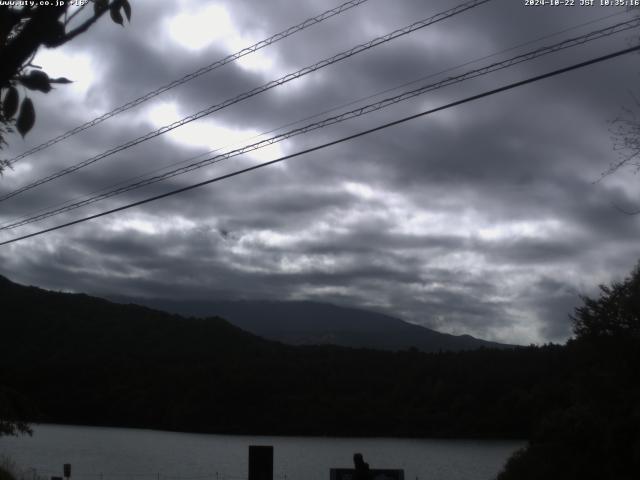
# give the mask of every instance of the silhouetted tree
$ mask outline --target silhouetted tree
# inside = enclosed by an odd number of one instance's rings
[[[48,93],[55,84],[71,83],[67,78],[51,78],[39,67],[31,63],[40,47],[55,48],[65,44],[86,31],[101,17],[108,11],[114,23],[122,25],[124,21],[123,14],[129,21],[131,14],[131,8],[128,0],[94,0],[70,12],[69,2],[59,2],[60,4],[41,5],[36,1],[34,6],[28,2],[23,6],[0,6],[0,93],[2,101],[0,112],[0,149],[6,142],[5,135],[15,128],[23,137],[35,124],[35,109],[32,101],[26,94],[27,89]],[[93,11],[80,23],[76,20],[84,15],[83,10],[93,4]],[[7,165],[5,161],[0,161],[0,173]],[[25,89],[22,96],[18,89],[19,85]]]
[[[584,305],[576,309],[575,313],[572,317],[574,333],[579,338],[618,337],[640,338],[640,262],[623,282],[615,282],[610,286],[600,285],[601,296],[596,299],[583,297]]]
[[[526,448],[513,455],[497,480],[560,479],[611,479],[622,480],[636,478],[640,469],[640,263],[625,280],[600,287],[601,293],[598,298],[583,297],[584,304],[576,309],[572,319],[576,338],[567,344],[572,372],[562,388],[570,395],[566,404],[550,412],[537,426]]]

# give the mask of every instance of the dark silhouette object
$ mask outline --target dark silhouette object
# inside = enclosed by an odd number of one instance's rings
[[[354,462],[355,470],[354,480],[370,480],[371,476],[370,471],[369,464],[364,461],[361,453],[355,453],[353,457]]]
[[[612,282],[611,286],[600,285],[600,294],[599,298],[582,297],[584,305],[576,309],[572,317],[574,333],[578,339],[601,339],[605,338],[616,339],[631,338],[640,339],[640,263],[637,263],[630,276],[621,281]]]
[[[253,445],[249,447],[249,467],[248,480],[273,480],[273,462],[274,450],[273,446],[257,446]]]

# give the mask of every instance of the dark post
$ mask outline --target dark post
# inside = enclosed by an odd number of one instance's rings
[[[63,467],[64,477],[68,480],[71,476],[71,464],[67,464],[69,463],[63,465]]]
[[[249,465],[248,480],[273,480],[273,446],[249,446]]]

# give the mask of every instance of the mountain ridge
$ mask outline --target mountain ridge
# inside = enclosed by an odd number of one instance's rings
[[[221,301],[199,300],[182,301],[154,298],[137,298],[122,296],[111,296],[104,298],[96,295],[92,296],[82,293],[72,293],[79,297],[94,298],[99,301],[133,305],[139,308],[150,308],[164,313],[204,319],[217,317],[246,332],[265,339],[295,346],[312,345],[331,345],[353,348],[369,348],[393,351],[412,349],[427,352],[471,350],[481,348],[514,348],[518,346],[483,340],[467,334],[455,335],[439,332],[386,314],[355,308],[308,300],[296,301],[264,300],[227,300]],[[60,293],[33,286],[26,286],[15,283],[0,274],[0,285],[35,289],[52,294]]]
[[[490,348],[512,348],[516,346],[479,339],[467,334],[455,335],[435,331],[426,327],[410,323],[392,316],[358,308],[346,307],[316,301],[240,300],[210,301],[204,300],[178,301],[158,298],[138,299],[111,297],[116,302],[140,303],[159,310],[182,315],[203,317],[216,316],[224,318],[232,324],[244,330],[261,337],[291,345],[333,345],[356,348],[370,348],[395,351],[413,348],[426,352],[470,350],[483,347]]]

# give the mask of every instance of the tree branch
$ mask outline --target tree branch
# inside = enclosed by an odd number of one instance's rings
[[[91,17],[74,29],[68,32],[57,42],[52,46],[54,47],[59,46],[69,41],[79,35],[85,32],[100,18],[109,10],[109,7],[115,2],[112,2],[107,8],[97,12]]]

